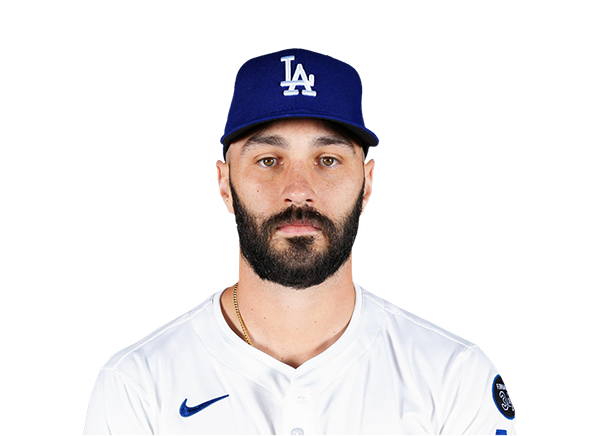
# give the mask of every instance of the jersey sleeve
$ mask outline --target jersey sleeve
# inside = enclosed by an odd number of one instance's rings
[[[121,372],[114,368],[106,367],[101,370],[96,382],[89,405],[85,425],[84,434],[98,434],[107,435],[114,434],[131,435],[154,434],[150,411],[151,405],[142,389]]]
[[[447,375],[446,385],[447,417],[442,429],[442,434],[510,435],[515,433],[514,409],[504,383],[493,365],[481,350],[477,346],[473,346],[464,352],[459,364]]]

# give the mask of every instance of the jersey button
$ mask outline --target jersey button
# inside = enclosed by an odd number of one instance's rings
[[[291,435],[304,435],[304,433],[303,429],[299,428],[295,428],[291,430]]]

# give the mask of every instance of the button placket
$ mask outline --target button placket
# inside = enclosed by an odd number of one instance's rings
[[[283,417],[284,433],[295,435],[311,434],[312,425],[311,418],[312,404],[310,400],[311,396],[306,392],[300,389],[296,389],[293,382],[286,396],[284,406],[284,415]]]

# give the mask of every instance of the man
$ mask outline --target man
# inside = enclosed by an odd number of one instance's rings
[[[501,377],[478,347],[386,302],[353,283],[351,252],[360,216],[372,192],[374,161],[364,162],[369,147],[379,143],[375,134],[363,126],[360,77],[352,67],[328,56],[304,50],[292,49],[255,58],[243,65],[238,74],[223,142],[226,162],[217,162],[219,190],[228,211],[235,214],[240,242],[239,282],[217,293],[196,308],[110,359],[101,371],[89,407],[85,433],[192,434],[322,434],[379,433],[410,434],[513,434],[515,412]]]

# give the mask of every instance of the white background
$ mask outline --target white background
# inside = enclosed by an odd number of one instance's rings
[[[527,2],[426,1],[408,4],[377,1],[346,3],[344,8],[317,2],[220,2],[220,8],[204,2],[117,1],[92,2],[16,2],[3,6],[1,68],[1,215],[3,235],[1,330],[2,334],[1,385],[4,399],[0,414],[0,429],[18,428],[10,434],[80,434],[81,401],[81,47],[259,47],[286,46],[321,47],[518,47],[519,288],[518,310],[519,354],[519,435],[588,434],[595,428],[599,403],[596,353],[600,286],[595,278],[599,267],[598,244],[598,82],[597,14],[584,2]]]

